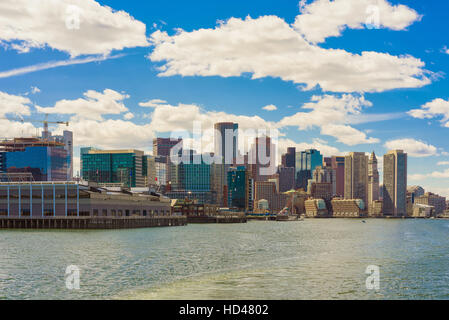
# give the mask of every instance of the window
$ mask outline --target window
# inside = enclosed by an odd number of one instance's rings
[[[94,217],[98,217],[99,213],[98,209],[93,209],[93,215]]]
[[[24,209],[23,211],[22,209],[21,215],[24,216],[28,216],[28,218],[31,214],[30,210],[28,209]]]
[[[48,209],[46,210],[44,210],[44,216],[48,217],[49,216],[54,216],[53,211],[54,210]]]
[[[145,210],[143,210],[143,216],[147,217],[145,216],[147,216],[147,211]]]
[[[8,214],[8,210],[2,209],[0,209],[0,216],[7,216]]]
[[[102,212],[102,216],[107,216],[108,214],[108,210],[107,209],[103,209]]]
[[[121,217],[123,216],[123,212],[120,208],[118,211],[118,216]]]
[[[80,216],[87,217],[85,216],[90,216],[90,212],[86,211],[80,211]]]
[[[111,215],[114,217],[116,217],[117,214],[115,209],[111,209]]]

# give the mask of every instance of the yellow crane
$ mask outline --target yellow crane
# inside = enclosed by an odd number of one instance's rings
[[[62,121],[48,121],[48,118],[49,114],[45,114],[45,119],[43,120],[36,120],[32,119],[28,120],[23,119],[22,117],[13,119],[4,117],[0,117],[0,119],[8,120],[19,121],[23,123],[42,123],[44,128],[42,137],[44,140],[48,140],[49,136],[49,132],[48,127],[49,124],[64,124],[69,127],[69,123],[67,120],[66,122]]]

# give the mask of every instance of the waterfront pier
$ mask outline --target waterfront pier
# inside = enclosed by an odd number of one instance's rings
[[[39,217],[35,218],[29,217],[0,217],[0,229],[122,229],[160,227],[183,226],[187,224],[187,217],[165,216],[161,217]]]

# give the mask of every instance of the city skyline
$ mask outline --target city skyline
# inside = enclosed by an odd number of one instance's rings
[[[393,149],[403,149],[408,155],[408,185],[422,185],[425,189],[449,197],[449,145],[444,121],[449,113],[448,90],[449,84],[444,74],[449,66],[448,43],[433,31],[448,26],[440,12],[447,12],[448,4],[405,1],[385,1],[388,5],[380,15],[381,29],[365,27],[366,12],[356,6],[350,17],[341,17],[340,29],[326,24],[320,32],[314,33],[307,28],[307,18],[322,17],[325,13],[312,6],[316,1],[307,1],[301,11],[297,1],[279,4],[262,1],[256,5],[229,3],[213,11],[203,0],[193,4],[177,3],[177,9],[188,14],[188,18],[173,13],[168,4],[125,3],[116,1],[97,1],[100,9],[87,6],[83,10],[99,10],[97,15],[121,19],[128,28],[116,31],[110,24],[104,28],[125,38],[132,33],[128,41],[103,42],[77,47],[68,42],[58,42],[39,34],[0,34],[2,44],[0,66],[0,89],[1,119],[1,137],[32,136],[36,131],[36,126],[16,119],[42,119],[46,113],[56,120],[70,121],[71,126],[51,127],[55,135],[69,129],[74,132],[74,172],[79,171],[80,147],[91,146],[116,149],[137,148],[151,154],[153,137],[168,136],[177,129],[192,130],[194,120],[200,121],[204,130],[211,129],[214,123],[226,121],[238,123],[242,129],[276,128],[280,130],[279,155],[286,152],[288,147],[295,147],[298,152],[308,149],[317,149],[326,157],[342,155],[355,151],[382,155]],[[262,67],[263,59],[254,51],[261,46],[261,39],[254,35],[259,29],[267,32],[266,44],[275,53],[271,58],[285,62],[283,54],[302,50],[325,71],[331,49],[342,49],[342,60],[355,65],[370,62],[385,72],[385,82],[379,82],[372,72],[356,72],[356,66],[348,67],[348,74],[356,76],[357,84],[330,72],[322,79],[316,70],[310,70],[310,78],[294,69],[291,74],[285,71],[285,63],[279,63],[279,70]],[[179,53],[186,49],[196,53],[206,32],[214,39],[229,40],[235,31],[252,36],[248,48],[254,64],[249,62],[244,53],[234,48],[234,69],[222,64],[229,57],[211,45],[203,59],[216,69],[208,70],[198,63],[196,54],[186,60]],[[51,34],[59,32],[75,43],[79,35],[86,36],[82,18],[78,29],[69,29],[62,18],[62,27],[45,29]],[[389,5],[403,4],[400,22],[382,17],[395,8]],[[270,30],[278,32],[294,43],[290,46],[271,37]],[[86,27],[94,40],[101,39],[101,34],[93,22]],[[126,11],[130,16],[121,16],[105,7]],[[378,157],[380,180],[383,176],[383,159]],[[198,38],[199,44],[188,43],[189,37]],[[406,70],[399,67],[400,62],[411,68]],[[182,28],[179,34],[177,39],[174,28]],[[386,59],[387,68],[378,59]],[[47,9],[43,5],[41,14],[45,15]],[[233,45],[224,40],[223,45]],[[67,14],[64,6],[61,14]],[[66,6],[70,1],[61,1]],[[314,56],[310,52],[321,53]],[[188,67],[198,65],[198,69]]]

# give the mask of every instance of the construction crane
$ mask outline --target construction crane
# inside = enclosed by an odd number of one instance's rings
[[[12,119],[4,117],[0,117],[0,119],[18,121],[22,123],[42,123],[44,127],[43,134],[42,138],[47,141],[50,136],[48,128],[49,123],[50,124],[64,124],[69,127],[69,122],[59,121],[48,121],[48,118],[49,114],[45,114],[45,120],[36,120],[30,119],[32,120],[26,120],[21,117],[20,118]]]

